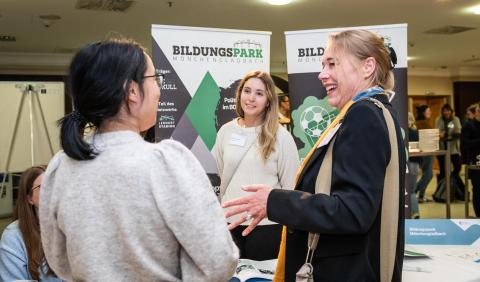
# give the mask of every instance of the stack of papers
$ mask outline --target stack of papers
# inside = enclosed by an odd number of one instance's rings
[[[439,150],[439,130],[437,129],[423,129],[419,130],[419,147],[420,151],[429,152]]]

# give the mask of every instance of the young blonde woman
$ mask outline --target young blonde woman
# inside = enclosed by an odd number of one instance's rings
[[[57,282],[61,281],[53,272],[46,261],[41,243],[39,221],[38,216],[39,198],[41,187],[42,178],[45,171],[45,166],[35,166],[25,170],[21,177],[19,185],[17,201],[14,214],[15,221],[8,226],[3,233],[0,243],[0,281],[29,280],[34,280],[50,282]]]
[[[278,189],[293,189],[295,172],[299,165],[299,159],[296,146],[290,133],[278,123],[278,98],[275,92],[275,85],[269,74],[261,71],[254,71],[247,74],[241,81],[236,93],[236,109],[238,118],[222,126],[218,133],[215,145],[212,151],[217,162],[221,181],[220,197],[222,202],[246,195],[242,188],[245,184],[266,183]],[[269,220],[262,220],[258,228],[248,236],[241,235],[250,221],[232,230],[232,235],[240,251],[241,257],[257,260],[273,259],[277,256],[281,233],[281,227]],[[243,220],[240,216],[229,221]]]

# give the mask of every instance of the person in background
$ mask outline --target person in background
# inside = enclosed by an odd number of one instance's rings
[[[279,114],[278,112],[279,120],[280,124],[286,128],[290,131],[291,121],[291,120],[290,100],[288,95],[284,93],[278,95],[279,105]]]
[[[479,104],[477,103],[471,105],[466,109],[465,120],[462,126],[462,128],[470,121],[474,120],[475,119],[476,109]],[[466,150],[466,146],[464,146],[462,145],[462,141],[460,141],[460,152],[461,160],[462,164],[469,164],[469,154]]]
[[[200,163],[188,149],[174,140],[167,140],[154,144],[144,141],[139,133],[153,126],[156,122],[157,110],[163,78],[142,46],[132,41],[124,39],[112,39],[89,44],[79,50],[71,62],[68,79],[74,107],[74,111],[60,120],[61,132],[60,140],[63,150],[57,153],[50,162],[44,177],[40,202],[40,220],[42,239],[46,257],[52,269],[61,277],[69,281],[228,281],[232,276],[238,262],[238,251],[227,228],[227,223],[209,180]],[[93,134],[85,138],[83,134],[86,127],[93,127]]]
[[[425,193],[428,185],[433,177],[433,156],[424,156],[420,162],[421,166],[422,176],[417,182],[415,190],[418,195],[418,202],[420,203],[432,201],[426,197],[425,198]],[[416,126],[418,130],[423,129],[431,129],[430,123],[431,113],[431,109],[426,105],[421,105],[416,108],[417,110]]]
[[[408,164],[409,172],[410,198],[410,206],[411,218],[417,219],[420,218],[418,204],[416,195],[415,191],[419,167],[422,159],[421,157],[409,157]],[[408,129],[409,127],[408,133],[410,142],[419,142],[419,137],[417,128],[415,124],[415,120],[414,115],[410,112],[408,112]]]
[[[466,154],[465,158],[468,165],[479,165],[480,159],[480,105],[476,104],[475,112],[475,116],[473,120],[466,122],[462,130],[461,135],[461,145],[464,150]],[[469,169],[468,173],[472,183],[472,200],[475,213],[477,217],[480,217],[480,170],[473,169]]]
[[[465,118],[465,122],[471,121],[475,119],[476,111],[476,109],[478,105],[478,103],[477,103],[469,106],[466,111]]]
[[[221,180],[220,191],[221,203],[248,194],[240,188],[246,185],[258,183],[266,183],[272,187],[285,190],[293,188],[295,173],[299,165],[299,158],[296,146],[290,133],[278,124],[278,103],[274,83],[269,74],[261,71],[254,71],[249,73],[242,79],[236,92],[236,106],[238,118],[222,126],[219,131],[212,152],[216,160]],[[257,260],[264,260],[277,258],[281,234],[281,226],[269,220],[263,220],[255,230],[247,237],[241,235],[250,222],[243,224],[232,230],[232,235],[240,251],[241,258]],[[237,219],[233,218],[231,222]]]
[[[459,139],[461,132],[461,126],[460,119],[454,115],[453,108],[448,104],[444,104],[441,109],[441,115],[436,119],[435,123],[435,127],[439,129],[440,133],[440,150],[447,150],[447,141],[450,145],[450,154],[451,162],[453,166],[453,171],[451,174],[457,183],[463,183],[459,175],[462,165],[460,155],[460,150]],[[437,178],[438,182],[445,177],[445,156],[437,156],[439,164],[440,173]]]
[[[54,282],[61,281],[52,270],[45,258],[41,242],[40,233],[40,228],[38,216],[39,198],[41,188],[42,178],[45,171],[45,166],[34,166],[24,171],[20,179],[17,200],[14,212],[14,222],[7,226],[2,235],[0,243],[0,281],[31,280]]]
[[[342,110],[321,136],[299,170],[295,190],[276,189],[268,185],[260,184],[243,187],[250,195],[224,203],[223,207],[235,207],[226,213],[227,217],[238,214],[242,214],[240,219],[229,226],[234,228],[252,216],[253,220],[242,234],[247,235],[265,218],[284,225],[282,240],[274,281],[295,281],[296,273],[306,261],[308,236],[310,232],[320,233],[317,247],[312,255],[313,281],[381,281],[401,281],[404,250],[404,212],[406,157],[402,134],[386,92],[392,89],[394,81],[392,69],[396,61],[393,49],[387,48],[384,39],[371,31],[363,30],[348,30],[329,35],[326,49],[322,58],[323,68],[319,77],[327,92],[328,104]],[[324,178],[318,179],[327,148],[332,148],[331,169],[321,170],[331,175],[330,184],[322,183]],[[388,129],[380,103],[384,104],[386,116],[392,116],[392,130]],[[317,188],[330,191],[329,195],[325,193],[316,193]],[[385,249],[392,252],[388,255],[384,254]],[[386,239],[380,244],[380,236]],[[331,147],[329,141],[335,140]]]

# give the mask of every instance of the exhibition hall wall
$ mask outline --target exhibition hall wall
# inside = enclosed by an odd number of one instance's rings
[[[52,156],[50,149],[50,145],[47,137],[49,136],[52,144],[52,148],[54,152],[58,151],[60,147],[59,142],[59,130],[55,122],[64,115],[65,91],[64,82],[26,82],[0,81],[0,119],[2,122],[2,128],[0,135],[0,172],[5,169],[7,156],[11,153],[11,159],[9,171],[22,171],[28,166],[47,163]],[[43,112],[46,128],[42,122],[42,109]],[[15,136],[12,149],[13,150],[9,151],[12,140]]]

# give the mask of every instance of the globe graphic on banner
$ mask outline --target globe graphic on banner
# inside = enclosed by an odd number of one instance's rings
[[[318,138],[331,122],[331,117],[327,111],[323,107],[317,106],[312,106],[305,109],[302,113],[300,119],[300,123],[303,130],[308,136],[315,139]]]
[[[296,109],[292,111],[293,129],[293,135],[301,141],[305,145],[303,146],[297,142],[299,149],[299,155],[301,159],[305,158],[320,136],[336,117],[338,113],[337,109],[331,107],[328,103],[327,97],[320,99],[314,96],[309,96],[303,99],[303,103]]]

